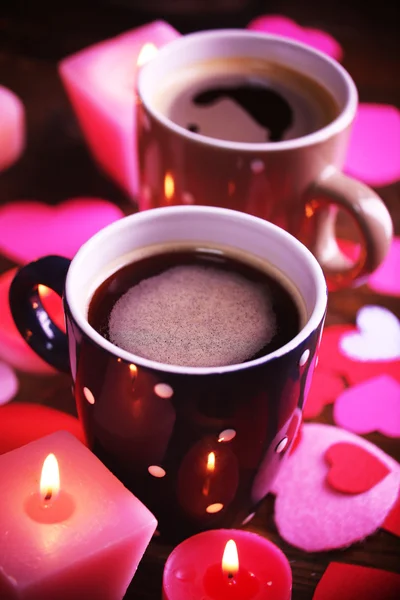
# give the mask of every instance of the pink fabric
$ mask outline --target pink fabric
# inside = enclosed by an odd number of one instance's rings
[[[19,386],[18,379],[13,369],[8,365],[0,361],[0,406],[5,404],[9,402],[16,394],[18,390]]]
[[[400,237],[394,237],[389,251],[382,265],[369,277],[368,286],[375,291],[382,294],[386,294],[396,296],[400,296]]]
[[[24,106],[20,99],[10,90],[0,84],[0,172],[9,167],[20,157],[25,147],[25,111]]]
[[[108,201],[96,198],[75,198],[63,202],[54,207],[35,201],[25,201],[13,202],[0,207],[0,252],[19,263],[25,263],[36,259],[47,254],[57,254],[72,258],[83,243],[104,227],[122,217],[123,213],[118,207]]]
[[[360,104],[353,127],[345,167],[345,171],[354,177],[362,180],[370,185],[381,186],[389,184],[400,179],[400,112],[395,106],[374,104]]]
[[[336,400],[333,413],[335,422],[340,426],[359,434],[366,434],[377,431],[389,437],[400,437],[400,383],[388,375],[381,375],[349,388],[342,392]]]
[[[333,58],[339,60],[343,57],[343,52],[339,43],[329,34],[321,30],[312,28],[306,28],[299,25],[294,21],[282,15],[268,15],[255,18],[248,26],[249,30],[259,31],[279,35],[290,38],[311,46],[318,50],[327,54]]]
[[[273,488],[276,495],[275,506],[275,521],[280,534],[287,542],[308,552],[321,551],[344,547],[363,539],[380,527],[397,499],[400,481],[400,465],[374,445],[354,434],[333,426],[311,423],[303,425],[301,440],[295,452],[290,455],[282,466]],[[378,459],[392,471],[369,491],[358,494],[349,494],[338,492],[330,487],[327,480],[330,467],[325,458],[325,454],[329,447],[339,442],[346,442],[357,445]]]

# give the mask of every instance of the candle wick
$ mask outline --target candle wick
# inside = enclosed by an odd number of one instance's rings
[[[234,578],[234,574],[232,572],[228,572],[228,579],[230,579],[230,580]]]
[[[52,491],[50,490],[49,489],[46,493],[45,497],[44,495],[44,500],[46,501],[50,501],[52,497]]]

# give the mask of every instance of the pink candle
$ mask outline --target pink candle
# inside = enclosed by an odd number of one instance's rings
[[[291,599],[292,579],[290,566],[283,552],[269,541],[259,535],[245,531],[233,530],[213,530],[201,533],[182,542],[171,554],[166,563],[163,578],[163,600],[183,600],[208,598],[206,600],[287,600]]]
[[[58,432],[13,451],[0,456],[0,599],[5,600],[74,600],[88,599],[117,600],[122,598],[156,527],[156,520],[146,507],[127,490],[86,447],[66,432]]]
[[[179,36],[178,32],[165,22],[156,21],[85,49],[63,60],[59,66],[60,74],[92,154],[104,171],[134,198],[138,188],[138,173],[136,143],[135,88],[138,68],[153,56],[157,49]]]
[[[20,156],[25,146],[25,114],[24,107],[21,101],[12,91],[1,85],[0,86],[0,172],[13,164]]]

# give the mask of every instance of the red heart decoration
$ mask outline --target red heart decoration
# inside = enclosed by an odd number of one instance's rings
[[[329,447],[325,454],[325,459],[331,466],[327,478],[328,484],[337,491],[348,494],[359,494],[367,491],[371,489],[387,476],[392,471],[377,458],[358,445],[345,442],[339,442]]]
[[[382,528],[396,536],[400,537],[400,495],[397,500],[384,522]]]
[[[317,417],[322,411],[326,405],[334,402],[344,388],[343,379],[339,376],[332,372],[324,371],[317,367],[317,368],[314,374],[309,394],[303,409],[303,413],[304,419],[311,419]]]
[[[314,593],[313,600],[345,600],[397,600],[400,596],[400,575],[395,573],[373,568],[357,565],[331,562],[322,577]]]

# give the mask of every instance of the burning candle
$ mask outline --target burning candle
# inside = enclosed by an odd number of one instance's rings
[[[85,598],[99,598],[106,600],[122,599],[156,527],[156,520],[146,507],[127,490],[86,447],[66,432],[58,432],[13,451],[0,456],[0,596],[2,600],[65,600]]]
[[[19,158],[25,146],[25,114],[24,107],[21,101],[12,91],[1,85],[0,86],[0,171],[9,167]]]
[[[191,537],[176,547],[167,560],[163,577],[163,600],[187,600],[191,598],[213,600],[291,600],[292,578],[290,566],[283,552],[269,541],[256,534],[239,530],[211,530]]]
[[[63,60],[59,66],[60,74],[92,154],[105,172],[134,198],[138,189],[138,173],[136,143],[136,126],[135,101],[136,75],[140,66],[152,58],[159,48],[179,36],[178,32],[165,22],[156,21],[85,49]]]

